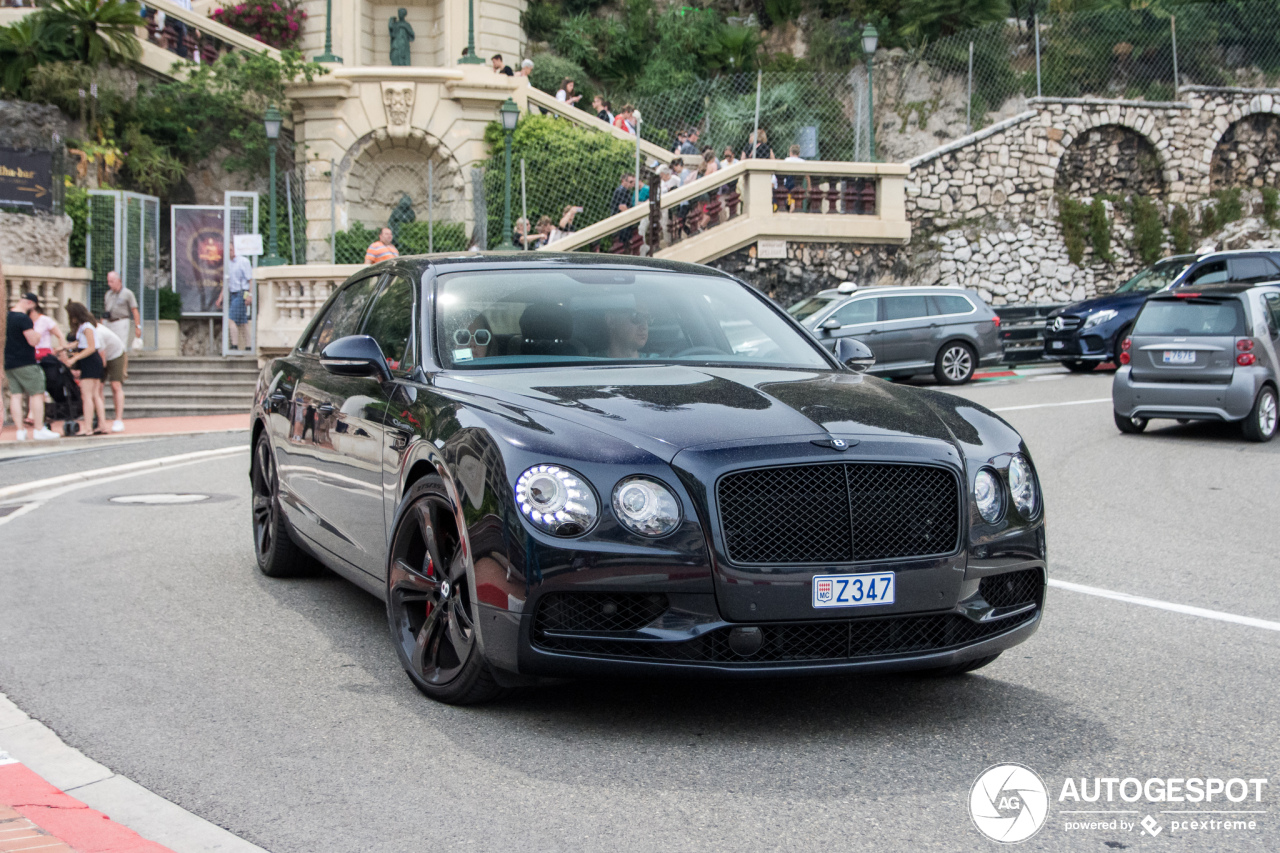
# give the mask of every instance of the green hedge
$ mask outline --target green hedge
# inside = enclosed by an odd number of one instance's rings
[[[357,221],[347,231],[340,231],[335,235],[337,263],[363,263],[368,246],[377,240],[381,226],[370,228]],[[403,224],[394,242],[401,255],[426,254],[432,244],[429,240],[428,224],[425,220]],[[433,245],[436,252],[464,251],[467,247],[466,230],[463,223],[443,221],[435,221],[433,230]]]

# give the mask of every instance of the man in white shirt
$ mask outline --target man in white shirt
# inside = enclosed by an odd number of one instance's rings
[[[231,324],[228,329],[231,350],[238,350],[242,335],[246,351],[252,347],[248,326],[249,320],[249,309],[252,305],[253,297],[253,268],[247,257],[237,257],[233,241],[230,250],[230,256],[225,266],[226,290],[230,300],[227,312],[227,318]],[[218,309],[222,307],[222,295],[220,294],[215,304]]]

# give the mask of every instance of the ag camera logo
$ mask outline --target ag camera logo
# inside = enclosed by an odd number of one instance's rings
[[[969,800],[969,812],[975,827],[988,838],[1003,843],[1016,843],[1029,839],[1041,829],[1047,819],[1049,800],[1046,786],[1041,778],[1032,770],[1020,764],[1001,764],[989,768],[978,777],[971,790]]]

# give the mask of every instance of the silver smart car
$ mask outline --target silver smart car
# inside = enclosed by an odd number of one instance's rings
[[[1115,423],[1123,433],[1141,433],[1151,418],[1240,422],[1246,439],[1269,442],[1277,430],[1277,351],[1280,347],[1280,282],[1253,285],[1237,284],[1185,288],[1151,295],[1136,320],[1131,335],[1121,342],[1120,367],[1113,380],[1112,393]]]
[[[936,286],[899,286],[855,289],[847,284],[838,289],[826,290],[798,302],[786,310],[812,331],[829,350],[843,337],[855,338],[871,349],[876,362],[867,372],[888,377],[903,377],[931,373],[940,384],[957,385],[969,381],[978,367],[999,364],[1004,358],[998,335],[999,318],[975,291]]]

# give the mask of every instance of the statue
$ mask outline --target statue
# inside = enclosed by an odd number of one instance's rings
[[[416,222],[416,216],[410,196],[403,192],[401,197],[390,214],[387,225],[391,228],[396,239],[398,239],[401,225]]]
[[[399,8],[397,17],[389,18],[389,28],[391,44],[390,53],[390,62],[392,66],[410,66],[410,44],[415,38],[415,34],[411,24],[406,19],[407,12],[406,8]]]

